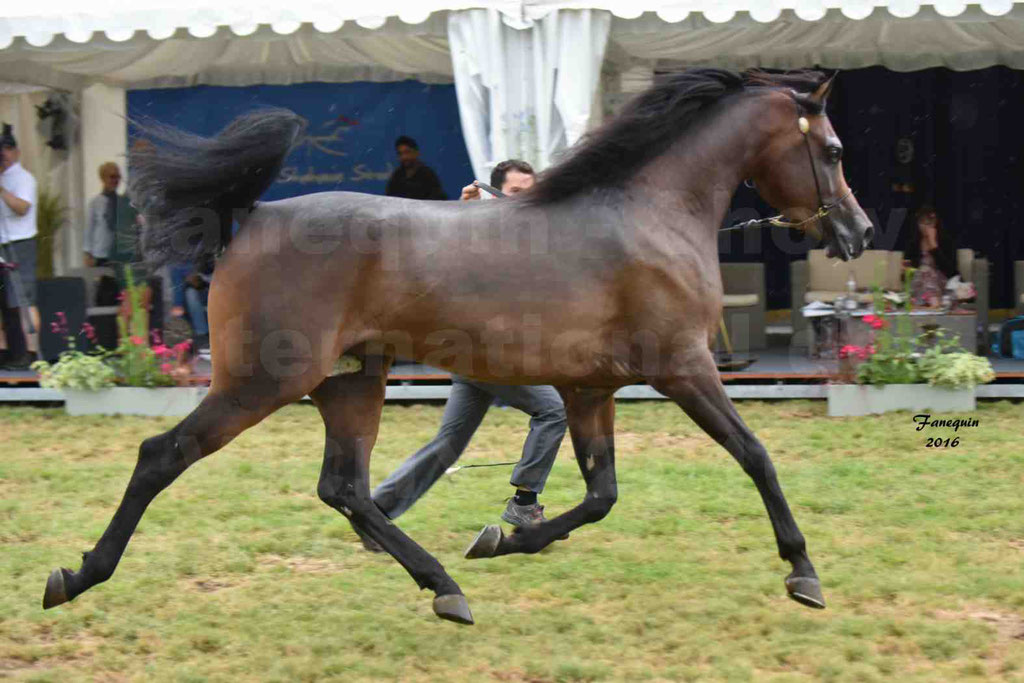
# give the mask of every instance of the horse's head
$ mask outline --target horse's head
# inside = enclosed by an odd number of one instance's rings
[[[819,230],[826,241],[826,254],[847,260],[858,257],[871,241],[873,230],[872,224],[847,185],[842,168],[842,145],[825,112],[825,104],[833,83],[831,77],[812,93],[803,95],[778,91],[773,93],[768,121],[769,142],[758,156],[751,175],[763,200],[783,211],[784,218],[795,227],[807,231]]]

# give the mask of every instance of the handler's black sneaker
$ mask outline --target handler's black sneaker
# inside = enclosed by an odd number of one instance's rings
[[[528,526],[538,524],[547,521],[543,514],[544,507],[538,503],[534,503],[527,505],[520,505],[516,504],[514,499],[510,499],[505,511],[501,514],[501,519],[515,526]]]
[[[517,527],[524,527],[539,524],[547,521],[543,513],[544,507],[538,503],[534,503],[527,505],[517,505],[514,499],[510,499],[505,511],[501,515],[502,520]],[[558,538],[558,540],[564,540],[570,536],[566,534]]]

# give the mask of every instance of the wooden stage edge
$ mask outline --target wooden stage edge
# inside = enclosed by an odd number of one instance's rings
[[[825,383],[834,376],[830,373],[819,372],[724,372],[720,374],[723,383],[733,383],[746,381],[815,382]],[[451,380],[449,374],[389,374],[388,383],[396,382],[404,384],[428,384],[447,383]],[[0,386],[14,386],[33,385],[38,383],[38,376],[27,373],[0,373]],[[1019,371],[996,371],[996,380],[1005,380],[1024,379],[1024,370]],[[208,386],[210,382],[210,375],[194,375],[189,382],[194,386]]]

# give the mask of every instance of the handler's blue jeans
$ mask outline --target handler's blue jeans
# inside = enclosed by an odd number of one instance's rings
[[[512,474],[511,483],[538,493],[542,491],[566,430],[565,410],[560,396],[552,386],[511,386],[490,384],[453,376],[452,390],[445,407],[441,427],[434,439],[409,458],[373,491],[373,501],[391,520],[405,512],[458,460],[481,422],[495,397],[531,416],[530,430],[523,448],[523,455]]]

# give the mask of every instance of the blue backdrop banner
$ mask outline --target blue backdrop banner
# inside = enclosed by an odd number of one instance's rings
[[[288,158],[278,180],[263,197],[276,199],[323,191],[341,190],[383,194],[390,174],[398,165],[393,143],[399,135],[409,135],[417,141],[423,162],[436,171],[449,198],[457,200],[460,188],[474,179],[460,126],[456,96],[453,85],[429,85],[414,81],[381,83],[309,83],[286,86],[217,87],[203,86],[187,88],[135,90],[127,92],[128,117],[147,118],[202,135],[213,135],[240,114],[265,106],[285,107],[308,119],[307,136]]]

